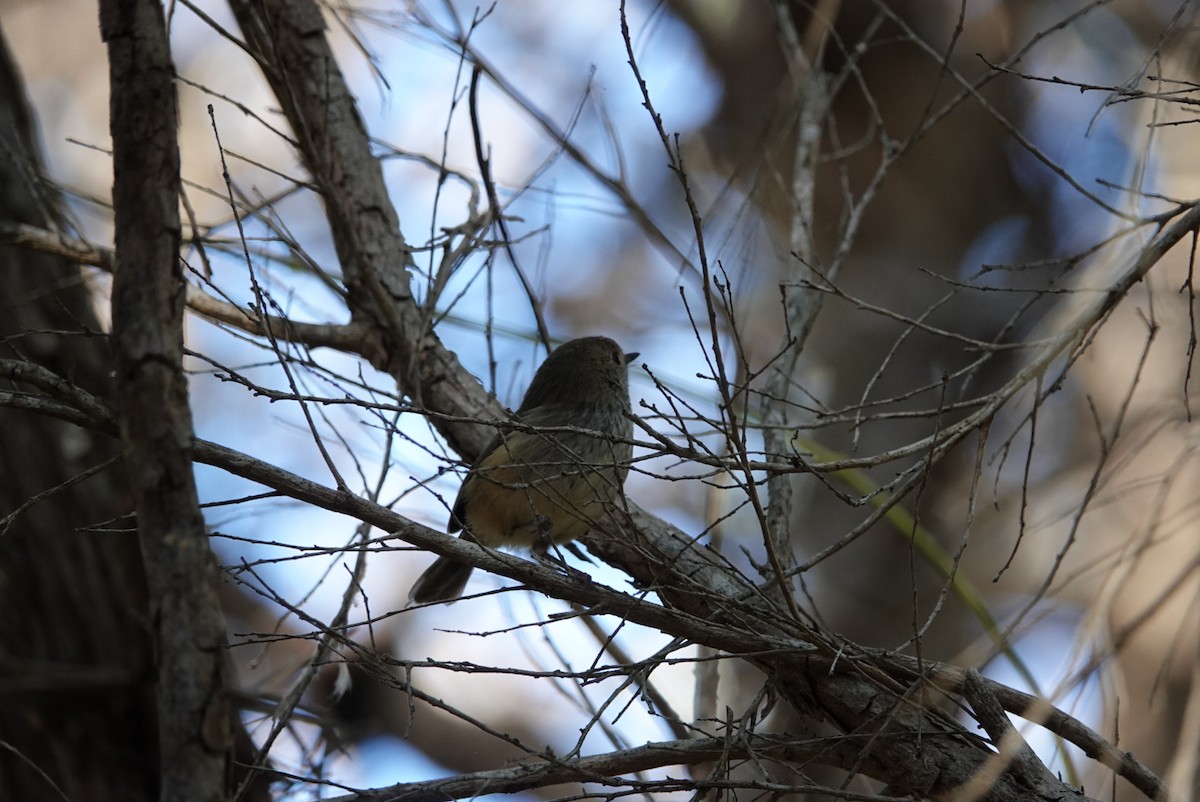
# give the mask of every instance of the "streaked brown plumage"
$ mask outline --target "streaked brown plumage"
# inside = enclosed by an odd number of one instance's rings
[[[603,337],[588,337],[571,340],[553,351],[538,369],[515,416],[520,422],[540,431],[500,430],[468,473],[454,504],[448,529],[489,547],[530,547],[542,553],[553,543],[565,543],[584,533],[621,494],[633,449],[627,442],[633,434],[629,418],[628,363],[639,355],[624,353],[614,340]],[[418,579],[410,593],[410,603],[449,601],[461,596],[473,567],[440,556]],[[563,427],[601,432],[603,436],[574,431],[543,431]]]

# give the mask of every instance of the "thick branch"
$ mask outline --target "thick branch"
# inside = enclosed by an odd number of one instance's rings
[[[120,411],[118,415],[136,507],[138,531],[151,599],[151,624],[155,630],[162,800],[223,800],[232,741],[231,716],[224,683],[225,633],[216,588],[216,573],[193,480],[192,427],[186,379],[182,369],[182,330],[185,288],[179,257],[181,230],[178,208],[180,186],[174,73],[161,4],[152,0],[101,0],[101,30],[108,47],[111,92],[110,121],[113,146],[116,270],[113,288],[113,346]]]
[[[381,164],[372,152],[364,124],[329,46],[320,9],[311,0],[235,0],[230,4],[251,52],[256,56],[297,138],[301,157],[322,197],[345,280],[352,320],[370,327],[362,352],[372,364],[394,376],[402,392],[424,406],[468,419],[500,418],[504,411],[484,393],[482,386],[439,341],[413,297],[408,270],[409,250],[384,182]],[[447,420],[438,424],[440,432],[457,452],[473,459],[492,435],[481,427]]]

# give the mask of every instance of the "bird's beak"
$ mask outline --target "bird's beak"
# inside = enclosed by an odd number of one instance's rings
[[[624,356],[627,365],[637,358],[641,354],[638,352],[634,352],[630,353],[626,353]]]

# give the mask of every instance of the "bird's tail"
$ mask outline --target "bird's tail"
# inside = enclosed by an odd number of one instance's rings
[[[473,570],[471,565],[455,561],[445,557],[439,557],[415,582],[409,595],[409,604],[423,604],[452,601],[460,597]]]

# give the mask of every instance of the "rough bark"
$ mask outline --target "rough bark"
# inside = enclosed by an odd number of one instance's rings
[[[412,295],[408,267],[411,261],[397,215],[387,193],[380,161],[373,155],[363,122],[330,48],[320,8],[311,2],[234,0],[230,5],[250,49],[254,53],[297,138],[297,149],[324,202],[348,295],[352,320],[371,329],[361,353],[377,368],[394,376],[403,392],[417,402],[448,416],[431,421],[457,452],[471,458],[485,445],[494,432],[472,421],[501,418],[505,411],[483,393],[480,384],[439,341]]]
[[[180,185],[174,69],[161,5],[153,0],[104,0],[101,4],[101,30],[108,47],[111,86],[110,123],[113,145],[116,268],[113,282],[112,314],[119,420],[137,516],[137,526],[150,594],[150,621],[156,646],[162,800],[224,800],[233,741],[229,701],[225,684],[225,633],[217,593],[217,572],[200,512],[192,469],[192,423],[182,362],[185,285],[179,255],[181,231],[178,203]]]

